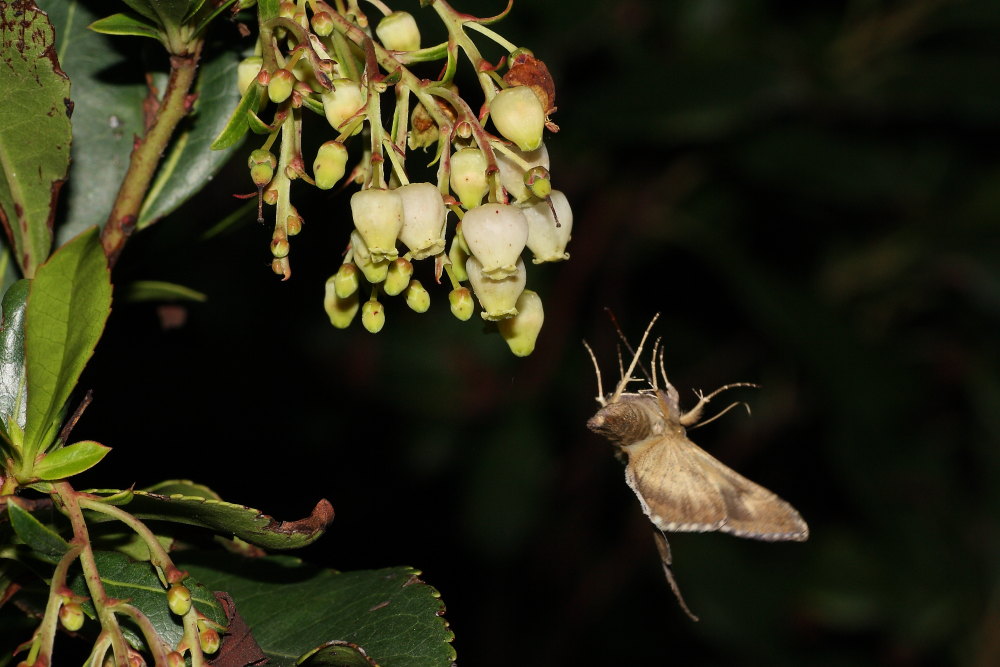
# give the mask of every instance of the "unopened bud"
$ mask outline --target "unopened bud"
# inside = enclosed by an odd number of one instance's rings
[[[212,628],[204,628],[199,634],[199,641],[202,651],[207,654],[214,654],[220,649],[221,641],[218,632]]]
[[[283,102],[290,96],[296,80],[293,74],[289,70],[281,68],[274,71],[271,76],[268,86],[268,95],[271,101],[277,103]]]
[[[545,121],[545,111],[536,94],[528,86],[516,86],[500,91],[490,103],[490,115],[494,125],[500,134],[517,145],[522,151],[533,151],[541,146]]]
[[[384,327],[385,319],[384,307],[378,300],[367,300],[362,307],[362,325],[371,333],[378,333]]]
[[[428,292],[418,280],[411,280],[406,290],[405,298],[407,306],[417,313],[424,313],[429,309],[430,301],[430,296]]]
[[[243,60],[238,64],[237,71],[237,84],[240,95],[243,95],[251,84],[255,81],[257,76],[260,71],[263,64],[263,60],[261,56],[252,56]]]
[[[294,236],[300,234],[303,224],[303,219],[296,212],[287,216],[285,229],[288,236]]]
[[[84,621],[84,613],[80,604],[74,602],[70,602],[62,605],[59,610],[59,621],[66,630],[72,632],[76,632],[82,628]]]
[[[387,50],[398,51],[413,51],[420,49],[420,34],[419,29],[413,16],[405,11],[395,11],[381,19],[375,30],[378,37]]]
[[[449,301],[452,314],[461,321],[466,321],[470,319],[474,311],[474,303],[471,292],[468,288],[461,287],[453,290],[449,293]]]
[[[252,167],[259,164],[265,164],[271,167],[272,169],[276,167],[278,162],[276,156],[270,151],[263,149],[256,149],[249,154],[248,161],[248,167]]]
[[[343,143],[335,141],[327,141],[319,147],[313,166],[314,179],[317,187],[321,189],[331,189],[344,175],[348,158],[348,152]]]
[[[268,184],[272,180],[274,173],[273,167],[265,163],[260,164],[255,164],[250,167],[250,173],[252,181],[258,188],[262,188]]]
[[[536,198],[544,199],[550,195],[552,191],[551,179],[548,169],[541,166],[535,166],[524,175],[524,184]]]
[[[340,268],[333,278],[335,292],[338,297],[343,299],[347,298],[356,292],[359,286],[358,268],[352,263],[344,263]]]
[[[173,584],[167,591],[166,595],[169,608],[176,615],[182,616],[188,612],[192,605],[192,598],[190,590],[182,584]]]
[[[315,34],[322,37],[330,35],[333,32],[334,24],[331,14],[325,11],[320,11],[313,14],[311,21],[312,23],[312,29]]]
[[[476,148],[464,148],[452,154],[450,165],[451,170],[450,179],[451,188],[458,195],[463,207],[469,210],[479,206],[489,189],[489,184],[486,174],[487,162],[483,152]]]
[[[342,131],[344,125],[358,113],[365,104],[364,96],[359,84],[349,79],[342,78],[333,80],[334,89],[321,92],[325,115],[330,125],[338,131]]]
[[[534,349],[537,338],[543,324],[544,316],[541,299],[536,292],[529,290],[524,290],[518,298],[516,303],[517,315],[497,322],[498,329],[514,355],[520,357],[528,356]]]
[[[356,315],[359,308],[359,299],[356,291],[346,298],[337,297],[335,283],[335,276],[331,276],[327,281],[325,287],[324,308],[333,326],[339,329],[344,329],[348,327]]]
[[[408,287],[413,271],[413,266],[409,261],[404,258],[399,258],[389,263],[387,275],[383,285],[383,289],[386,294],[390,296],[396,296]]]
[[[186,663],[185,659],[182,653],[176,651],[172,651],[167,654],[167,667],[185,667]]]
[[[287,239],[281,234],[272,239],[270,246],[272,254],[275,258],[286,258],[290,251],[290,245]]]

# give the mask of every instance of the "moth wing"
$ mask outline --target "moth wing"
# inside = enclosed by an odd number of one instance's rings
[[[802,541],[808,537],[808,527],[794,508],[770,491],[740,475],[685,438],[665,438],[661,437],[640,442],[628,447],[629,461],[626,471],[626,480],[639,497],[644,510],[654,524],[663,531],[680,532],[705,532],[719,530],[736,536],[771,541],[793,540]]]
[[[727,517],[724,499],[717,489],[712,472],[689,449],[698,447],[686,441],[687,447],[674,440],[658,436],[625,447],[628,457],[626,480],[638,497],[645,513],[656,527],[663,531],[678,532],[706,532],[718,530],[725,524]]]
[[[719,530],[736,536],[768,541],[805,541],[808,537],[808,527],[797,511],[788,503],[769,490],[749,480],[722,463],[692,442],[685,440],[684,448],[690,456],[703,462],[714,485],[725,506],[726,519]]]

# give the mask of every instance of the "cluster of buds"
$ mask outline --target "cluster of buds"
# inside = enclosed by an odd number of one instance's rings
[[[527,289],[526,249],[534,264],[565,260],[573,217],[567,198],[551,186],[544,130],[558,131],[548,116],[555,110],[553,82],[544,63],[487,27],[504,16],[481,19],[458,13],[443,0],[428,3],[449,33],[447,42],[423,48],[416,20],[407,12],[390,10],[381,0],[371,2],[383,15],[371,23],[355,2],[327,4],[321,0],[285,1],[258,7],[257,53],[240,64],[238,81],[243,97],[232,122],[266,137],[261,147],[251,153],[249,167],[258,198],[258,217],[263,220],[263,205],[276,207],[271,245],[272,269],[286,280],[291,274],[289,238],[301,232],[303,220],[291,202],[291,181],[300,180],[324,190],[354,182],[361,187],[349,199],[354,226],[348,232],[341,266],[326,283],[325,308],[334,327],[346,328],[361,311],[361,322],[371,333],[381,330],[387,320],[382,298],[400,295],[411,310],[422,313],[429,309],[431,297],[423,282],[448,283],[450,311],[461,320],[471,319],[478,302],[482,319],[494,322],[514,353],[522,357],[532,351],[544,318],[540,295]],[[303,113],[309,110],[324,119],[329,129],[311,163],[302,155]],[[406,170],[407,151],[432,149],[437,171],[435,182],[412,182]],[[453,77],[463,56],[472,66],[477,83],[474,106],[460,94]],[[492,40],[507,52],[495,64],[483,58],[470,32]],[[410,70],[416,63],[445,60],[440,79],[419,78]],[[414,277],[414,263],[431,259],[424,282]],[[351,147],[358,153],[353,167],[349,165]],[[383,113],[383,106],[392,103],[392,113]]]

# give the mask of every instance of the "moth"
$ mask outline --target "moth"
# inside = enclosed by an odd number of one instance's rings
[[[734,403],[710,419],[702,421],[702,412],[712,398],[731,388],[756,385],[745,383],[728,384],[706,395],[696,391],[699,400],[693,408],[685,412],[680,409],[678,391],[668,382],[663,363],[663,350],[659,340],[654,343],[647,388],[634,392],[626,392],[627,385],[640,380],[633,376],[650,333],[658,317],[658,313],[650,323],[613,393],[604,396],[599,366],[592,349],[585,343],[597,373],[599,411],[586,423],[589,429],[608,438],[626,461],[625,476],[627,484],[635,493],[644,512],[657,530],[655,537],[666,577],[682,608],[692,619],[697,620],[685,603],[670,569],[671,557],[665,532],[724,532],[739,537],[768,541],[805,541],[808,537],[808,526],[792,506],[770,491],[738,474],[696,445],[687,436],[687,429],[709,423],[740,403]],[[659,386],[656,374],[657,366],[663,386]]]

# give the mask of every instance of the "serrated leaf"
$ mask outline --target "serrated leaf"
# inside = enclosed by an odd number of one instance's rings
[[[25,277],[33,277],[36,269],[48,256],[52,243],[52,228],[56,201],[69,166],[72,130],[69,117],[72,110],[69,79],[60,68],[54,47],[54,31],[47,16],[31,2],[0,2],[0,50],[5,55],[0,69],[0,219],[13,241],[14,255]]]
[[[150,46],[162,52],[162,47],[142,40],[126,40],[87,30],[85,26],[102,17],[89,10],[92,5],[75,0],[46,0],[46,9],[56,30],[56,44],[60,60],[73,82],[74,115],[73,120],[73,150],[68,181],[58,215],[57,244],[63,243],[93,224],[104,225],[127,169],[134,137],[144,135],[143,102],[148,93],[144,78],[143,49]],[[109,78],[108,71],[116,72]]]
[[[144,520],[160,520],[197,526],[210,529],[221,534],[234,535],[250,543],[272,550],[295,549],[310,544],[319,538],[333,519],[333,509],[327,501],[323,500],[318,503],[310,516],[296,521],[280,522],[256,509],[216,499],[178,493],[167,495],[145,491],[135,491],[133,499],[127,506],[128,512]],[[100,522],[108,519],[98,514],[89,514],[90,521]]]
[[[240,143],[236,141],[225,150],[207,151],[207,147],[228,124],[231,110],[241,99],[236,87],[237,69],[240,59],[238,54],[233,50],[216,49],[201,65],[194,91],[197,95],[192,115],[185,119],[173,140],[169,150],[160,166],[139,216],[137,226],[140,230],[169,214],[203,188],[230,158]]]
[[[96,228],[92,228],[59,249],[38,271],[31,285],[25,317],[25,355],[27,379],[27,417],[25,429],[25,458],[30,459],[53,441],[58,424],[58,418],[99,339],[110,311],[111,295],[110,274]]]
[[[147,37],[162,41],[164,36],[157,26],[132,15],[124,13],[118,13],[95,21],[87,27],[91,30],[103,34]]]
[[[160,281],[134,281],[126,286],[121,296],[123,300],[131,302],[156,301],[183,301],[204,302],[208,299],[205,294],[182,285]]]
[[[22,279],[9,287],[3,297],[2,304],[2,322],[0,322],[0,416],[5,434],[10,432],[11,420],[23,430],[26,412],[25,384],[24,335],[24,317],[30,281]]]
[[[249,127],[247,112],[256,110],[263,97],[264,87],[253,81],[247,88],[224,128],[215,139],[211,145],[212,150],[223,150],[234,146],[241,141]]]
[[[255,640],[275,665],[293,665],[298,658],[334,641],[348,642],[359,647],[381,667],[449,667],[455,659],[451,632],[442,616],[444,608],[437,591],[416,577],[421,573],[413,568],[401,567],[343,573],[307,565],[292,557],[276,556],[254,559],[241,559],[213,553],[188,553],[177,553],[182,567],[214,590],[224,590],[232,596],[242,617],[253,629]]]
[[[44,456],[33,468],[34,475],[43,480],[55,480],[64,479],[80,473],[94,466],[109,452],[111,448],[93,441],[81,441],[56,450]]]
[[[113,598],[125,599],[147,616],[160,636],[170,648],[177,646],[183,636],[183,628],[179,617],[170,612],[166,599],[166,591],[151,564],[145,561],[133,561],[124,555],[116,552],[95,551],[95,558],[102,582],[108,595]],[[222,608],[209,589],[194,575],[183,582],[191,590],[193,605],[213,622],[225,625],[226,619]],[[78,571],[76,575],[70,582],[70,586],[77,594],[89,596],[82,573]],[[83,605],[89,616],[93,614],[92,604],[88,601]]]
[[[40,557],[48,562],[55,563],[70,549],[70,545],[55,531],[41,522],[28,511],[22,507],[17,498],[10,498],[7,502],[7,509],[13,529],[19,539],[27,545]]]

